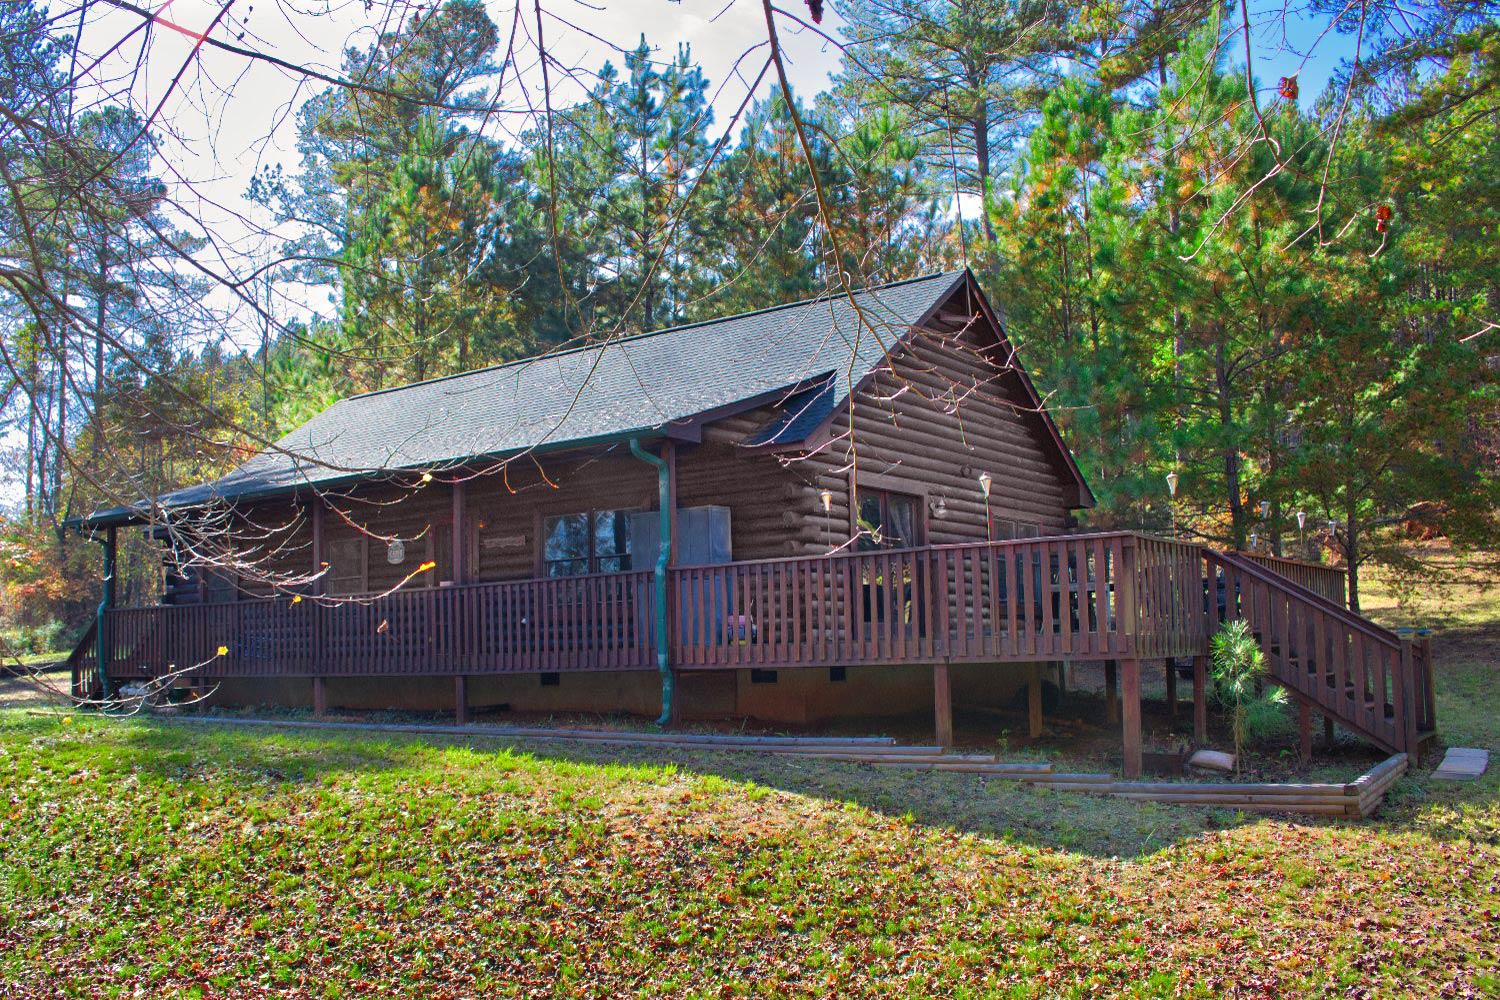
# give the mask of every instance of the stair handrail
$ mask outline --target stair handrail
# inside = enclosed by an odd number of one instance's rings
[[[70,672],[70,692],[76,699],[83,700],[85,695],[80,667],[80,660],[97,637],[98,622],[95,618],[90,620],[88,628],[65,660],[65,664]]]
[[[1337,616],[1345,623],[1398,650],[1403,640],[1393,631],[1377,624],[1316,592],[1235,553],[1229,553],[1205,547],[1205,555],[1210,562],[1218,560],[1259,578],[1264,582],[1281,587]]]

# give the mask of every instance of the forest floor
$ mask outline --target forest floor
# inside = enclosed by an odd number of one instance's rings
[[[751,755],[590,747],[522,751],[487,740],[318,731],[247,732],[182,725],[160,717],[110,722],[45,707],[10,683],[0,714],[0,768],[8,800],[0,804],[0,997],[63,996],[675,996],[1215,996],[1488,997],[1500,994],[1500,766],[1473,784],[1435,783],[1424,768],[1398,784],[1375,820],[1295,820],[1058,793],[970,775],[916,773]],[[1365,606],[1389,624],[1436,624],[1440,726],[1447,743],[1500,749],[1500,591],[1482,589],[1456,564],[1449,580],[1404,610],[1376,587]]]

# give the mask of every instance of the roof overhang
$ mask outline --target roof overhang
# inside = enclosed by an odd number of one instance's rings
[[[625,443],[632,439],[701,440],[701,431],[696,435],[678,425],[663,425],[615,432],[594,437],[542,443],[529,447],[499,452],[456,457],[444,461],[413,466],[387,467],[361,472],[343,472],[323,477],[305,477],[300,481],[258,488],[227,491],[202,498],[172,502],[170,493],[135,505],[123,505],[63,520],[61,529],[81,532],[100,528],[167,523],[173,516],[216,505],[261,501],[335,489],[379,479],[416,475],[436,469],[453,468],[480,462],[501,462],[532,454],[549,454]]]

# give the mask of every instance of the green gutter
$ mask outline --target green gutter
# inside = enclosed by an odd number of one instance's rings
[[[114,593],[116,566],[116,530],[112,527],[106,529],[103,545],[103,575],[101,591],[101,599],[96,612],[96,628],[95,632],[97,668],[102,700],[108,701],[112,695],[108,673],[109,654],[111,646],[107,613],[114,603]]]
[[[656,723],[661,727],[671,723],[675,693],[675,681],[670,666],[667,618],[667,570],[671,555],[671,505],[670,474],[667,462],[643,449],[637,436],[629,440],[630,452],[637,458],[654,466],[657,471],[659,499],[659,540],[657,558],[654,570],[655,604],[655,637],[657,648],[657,662],[662,684],[662,712]]]

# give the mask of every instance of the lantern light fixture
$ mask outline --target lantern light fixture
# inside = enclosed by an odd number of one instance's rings
[[[978,477],[978,482],[985,499],[988,500],[991,494],[993,478],[989,472],[985,471],[980,473]]]
[[[819,494],[822,506],[825,514],[830,513],[833,499],[833,494],[831,490],[825,488]]]
[[[1298,510],[1295,514],[1299,530],[1300,531],[1304,529],[1307,516],[1305,510]]]
[[[1169,489],[1170,496],[1174,498],[1177,494],[1179,479],[1178,473],[1174,470],[1167,473],[1165,478]]]
[[[1253,530],[1250,534],[1249,539],[1251,550],[1254,550],[1258,544],[1258,531]]]
[[[1271,506],[1271,502],[1268,500],[1261,500],[1259,504],[1260,515],[1263,521],[1269,516]]]

